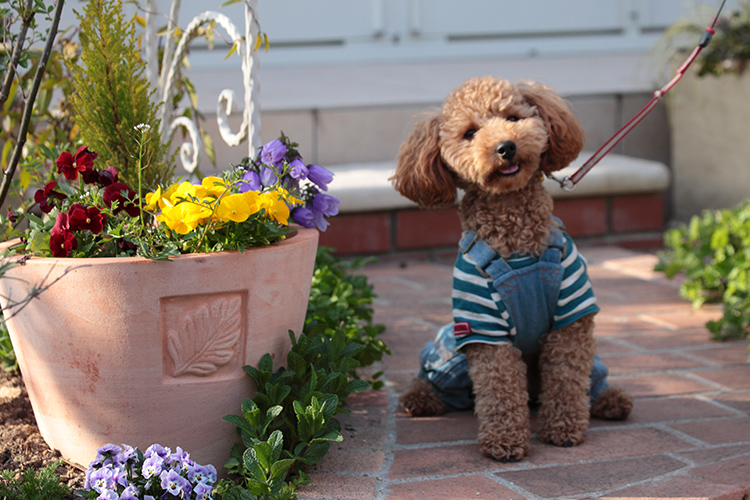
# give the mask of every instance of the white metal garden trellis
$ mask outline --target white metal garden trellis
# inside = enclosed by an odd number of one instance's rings
[[[202,139],[194,122],[183,116],[174,117],[171,103],[178,83],[182,61],[186,55],[190,44],[202,26],[213,23],[223,28],[232,42],[238,44],[236,51],[240,54],[244,92],[244,108],[242,112],[243,120],[238,132],[232,132],[228,118],[237,99],[234,90],[226,89],[220,93],[217,104],[217,121],[221,137],[230,146],[237,146],[244,140],[248,139],[248,156],[252,157],[261,144],[260,131],[259,80],[259,59],[254,48],[260,29],[257,17],[257,0],[245,0],[245,28],[243,36],[228,17],[216,11],[206,11],[194,17],[183,31],[179,41],[175,44],[174,37],[166,36],[160,72],[158,57],[157,26],[159,15],[156,0],[147,0],[144,46],[148,80],[157,89],[153,97],[161,103],[159,111],[162,139],[166,141],[182,126],[187,130],[191,140],[180,145],[180,158],[184,168],[191,173],[197,168]],[[181,0],[172,0],[168,21],[170,33],[177,27]]]

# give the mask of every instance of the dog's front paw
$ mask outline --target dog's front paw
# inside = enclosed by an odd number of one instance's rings
[[[485,432],[480,434],[479,439],[480,450],[487,456],[503,463],[510,463],[522,460],[528,456],[530,451],[530,433],[523,432],[514,434],[504,433],[489,433]]]
[[[537,434],[541,441],[558,446],[565,447],[577,446],[581,444],[585,441],[588,424],[588,420],[584,421],[559,423],[548,425],[542,424]]]

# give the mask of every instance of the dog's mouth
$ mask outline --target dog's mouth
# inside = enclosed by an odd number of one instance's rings
[[[516,175],[522,170],[520,163],[516,162],[505,166],[503,166],[495,171],[496,175],[504,177],[511,177]]]

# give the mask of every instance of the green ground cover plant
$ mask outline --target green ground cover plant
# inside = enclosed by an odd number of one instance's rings
[[[691,219],[689,223],[668,231],[665,235],[665,250],[660,253],[656,270],[663,272],[670,279],[681,274],[685,279],[680,288],[680,294],[697,308],[705,303],[722,304],[723,316],[718,320],[708,322],[706,326],[712,333],[715,339],[746,338],[750,332],[750,199],[731,209],[719,210],[707,210]]]
[[[376,336],[384,330],[383,325],[372,325],[372,287],[364,276],[355,274],[355,270],[365,264],[365,260],[346,262],[339,259],[327,247],[318,250],[309,306],[304,330],[297,339],[291,331],[292,348],[287,358],[286,366],[274,371],[271,356],[265,354],[257,367],[243,367],[258,387],[256,394],[242,403],[242,415],[228,415],[224,420],[237,425],[244,444],[235,446],[225,466],[235,478],[235,483],[225,482],[217,486],[217,492],[224,500],[243,500],[261,498],[296,498],[296,487],[309,481],[303,467],[314,465],[322,459],[330,448],[330,442],[342,442],[341,426],[335,415],[349,413],[344,407],[345,399],[353,393],[382,385],[376,376],[369,382],[356,377],[356,369],[370,365],[390,353],[386,345]]]
[[[55,471],[63,462],[59,461],[49,465],[41,470],[27,469],[22,473],[20,478],[15,477],[15,472],[8,470],[0,472],[0,499],[5,500],[59,500],[71,494],[70,490],[60,482],[60,478],[56,475]]]

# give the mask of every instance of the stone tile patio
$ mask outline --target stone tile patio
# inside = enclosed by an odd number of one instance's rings
[[[386,388],[381,391],[367,391],[349,399],[351,414],[341,417],[345,441],[337,445],[311,473],[312,483],[301,490],[300,498],[356,499],[404,499],[469,498],[473,499],[660,498],[742,500],[750,496],[750,370],[747,341],[713,342],[703,324],[721,313],[716,309],[694,310],[678,296],[678,285],[652,271],[656,257],[615,248],[583,248],[602,311],[598,317],[597,337],[600,354],[609,367],[613,380],[629,389],[637,400],[634,412],[625,423],[592,420],[586,443],[578,447],[565,449],[543,444],[534,438],[530,458],[517,464],[502,464],[482,456],[476,442],[476,419],[471,412],[454,412],[441,417],[410,419],[398,406],[398,396],[417,371],[417,353],[438,327],[451,320],[451,256],[433,261],[384,261],[365,269],[378,295],[375,307],[376,321],[388,326],[383,338],[394,353],[374,368],[385,372]]]

